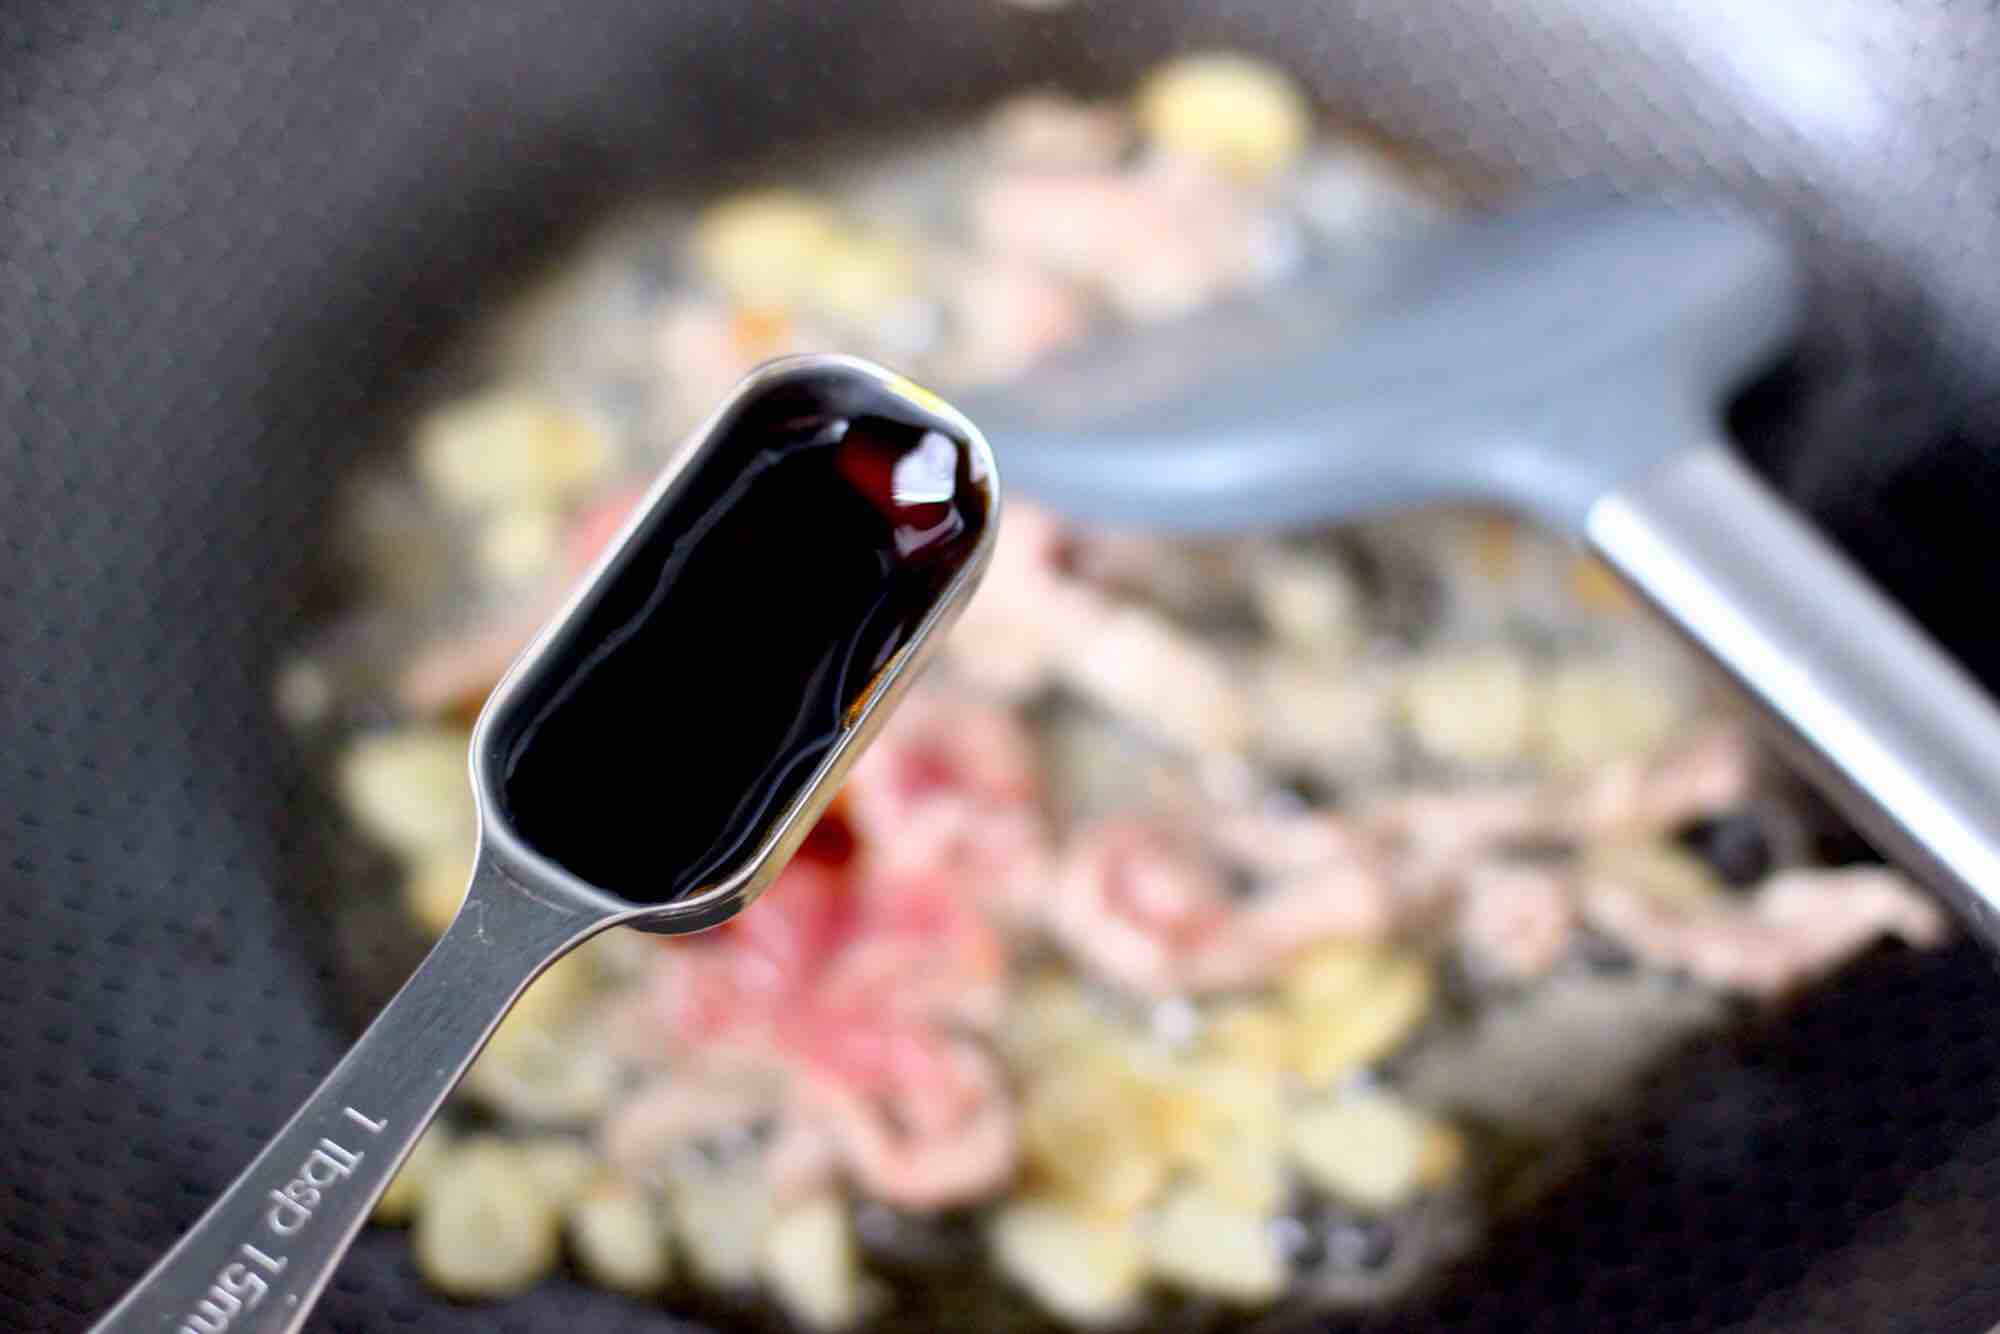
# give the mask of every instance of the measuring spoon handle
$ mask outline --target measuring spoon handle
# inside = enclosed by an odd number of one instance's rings
[[[605,924],[604,915],[534,897],[488,861],[474,875],[466,904],[412,976],[290,1121],[182,1239],[92,1328],[102,1334],[277,1334],[298,1330],[393,1174],[519,994],[550,963]]]
[[[1588,542],[1732,675],[1781,726],[1793,757],[1877,846],[1948,896],[1979,935],[2000,946],[2000,716],[1991,697],[1908,616],[1758,479],[1718,438],[1677,454],[1596,501],[1585,520]]]

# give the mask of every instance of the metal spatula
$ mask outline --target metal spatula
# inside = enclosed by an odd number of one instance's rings
[[[1091,346],[999,394],[963,402],[998,450],[1014,487],[1074,516],[1181,531],[1272,529],[1445,501],[1503,504],[1592,547],[1734,677],[1779,725],[1797,760],[1879,844],[1948,894],[1982,936],[2000,944],[2000,718],[1991,701],[1931,640],[1731,454],[1721,424],[1727,395],[1780,351],[1801,317],[1798,284],[1784,247],[1744,220],[1603,201],[1559,200],[1468,226],[1361,280],[1335,270],[1199,317]]]

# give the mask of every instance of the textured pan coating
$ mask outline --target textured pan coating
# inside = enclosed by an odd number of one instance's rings
[[[1990,447],[2000,291],[1991,142],[2000,23],[1976,6],[1457,4],[1434,0],[1333,15],[1309,4],[1175,6],[1143,21],[1111,4],[1040,17],[985,3],[698,8],[619,3],[582,22],[558,4],[222,4],[188,15],[27,1],[9,8],[0,58],[0,887],[8,915],[2,969],[0,1325],[68,1328],[109,1300],[251,1153],[266,1111],[296,1100],[407,959],[347,973],[334,908],[358,854],[332,837],[307,762],[284,746],[264,689],[279,652],[308,618],[333,482],[485,301],[594,209],[743,155],[1058,73],[1113,87],[1174,47],[1228,41],[1283,58],[1328,96],[1476,172],[1549,181],[1582,173],[1734,195],[1777,213],[1808,247],[1820,304],[1796,373],[1756,397],[1762,450],[1977,667],[2000,663],[1977,593],[1937,574],[1981,559],[1983,498],[2000,486]],[[1984,961],[1963,953],[1936,962],[1888,958],[1798,1013],[1663,1079],[1657,1114],[1622,1137],[1617,1161],[1408,1326],[1452,1319],[1458,1328],[1708,1327],[1985,1328],[2000,1308],[1990,1277],[2000,1046],[1986,1027],[1997,987]],[[427,1329],[637,1325],[632,1309],[561,1288],[508,1317],[424,1307],[380,1240],[346,1267],[325,1306],[330,1328]]]

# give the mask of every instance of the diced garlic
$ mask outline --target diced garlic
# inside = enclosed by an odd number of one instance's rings
[[[471,850],[452,848],[425,852],[416,858],[407,869],[404,885],[404,901],[412,917],[432,936],[441,935],[450,924],[465,899],[472,868]]]
[[[453,1136],[444,1122],[435,1122],[420,1137],[378,1200],[371,1214],[371,1221],[387,1225],[402,1225],[410,1222],[451,1146]]]
[[[1288,1026],[1285,1016],[1275,1007],[1261,1002],[1240,1001],[1223,1005],[1207,1020],[1203,1032],[1203,1048],[1223,1060],[1266,1070],[1283,1069],[1287,1058]]]
[[[1199,1187],[1180,1187],[1164,1203],[1153,1220],[1148,1238],[1150,1259],[1155,1272],[1165,1281],[1186,1289],[1245,1305],[1270,1301],[1282,1290],[1287,1278],[1286,1265],[1264,1215],[1232,1207]]]
[[[752,1168],[708,1174],[690,1174],[674,1179],[669,1194],[675,1233],[697,1279],[709,1287],[744,1286],[755,1279],[759,1255],[771,1218],[770,1199],[764,1183]]]
[[[1288,75],[1261,61],[1236,53],[1218,52],[1185,56],[1163,65],[1145,80],[1136,97],[1136,118],[1155,144],[1166,151],[1204,159],[1245,180],[1261,180],[1284,170],[1302,154],[1311,132],[1311,112],[1305,97]]]
[[[597,1155],[580,1140],[567,1136],[546,1136],[527,1141],[520,1148],[523,1170],[553,1206],[559,1209],[567,1208],[586,1193],[603,1173],[603,1166]]]
[[[818,1195],[790,1207],[777,1218],[764,1239],[759,1262],[759,1273],[787,1314],[807,1328],[818,1331],[840,1330],[854,1324],[862,1312],[862,1284],[851,1220],[845,1202],[831,1193]]]
[[[813,268],[806,299],[816,313],[851,328],[872,329],[917,294],[917,262],[909,247],[893,236],[878,232],[844,231],[830,244]]]
[[[1382,950],[1374,945],[1345,942],[1336,942],[1311,952],[1295,962],[1282,979],[1284,991],[1291,1008],[1297,1009],[1346,1004],[1365,992],[1382,967],[1385,956]]]
[[[1264,1215],[1277,1208],[1285,1192],[1283,1094],[1278,1070],[1208,1059],[1189,1062],[1170,1075],[1172,1094],[1182,1106],[1174,1137],[1161,1145],[1175,1163],[1219,1199],[1233,1207]]]
[[[1337,660],[1283,653],[1264,655],[1257,665],[1252,699],[1256,712],[1256,749],[1259,756],[1275,764],[1313,769],[1371,769],[1385,764],[1391,757],[1394,739],[1388,722],[1397,697],[1388,684],[1370,673],[1349,671]]]
[[[1402,709],[1410,734],[1424,750],[1441,759],[1475,766],[1493,766],[1513,761],[1523,753],[1530,740],[1534,697],[1528,664],[1518,653],[1496,647],[1424,658],[1412,666],[1402,688]]]
[[[832,208],[821,200],[793,191],[774,189],[737,194],[709,206],[695,224],[690,247],[706,275],[737,301],[756,307],[785,307],[805,297],[821,264],[839,241],[842,223]]]
[[[494,1298],[523,1291],[553,1270],[559,1255],[559,1217],[524,1172],[518,1153],[502,1141],[488,1137],[474,1140],[443,1158],[421,1199],[412,1236],[416,1264],[430,1285],[451,1296],[466,1299]]]
[[[522,390],[502,389],[479,394],[442,407],[418,426],[413,443],[416,467],[426,485],[449,502],[471,509],[490,509],[511,505],[551,505],[573,496],[604,475],[611,462],[609,443],[594,424],[569,411]]]
[[[1310,1182],[1358,1208],[1390,1210],[1412,1199],[1422,1184],[1427,1153],[1438,1153],[1430,1141],[1431,1124],[1425,1116],[1398,1097],[1385,1092],[1366,1092],[1310,1105],[1294,1114],[1290,1129],[1290,1147],[1295,1160]]]
[[[1104,1062],[1061,1067],[1034,1079],[1024,1094],[1021,1129],[1023,1154],[1033,1171],[1060,1197],[1108,1216],[1131,1214],[1149,1202],[1164,1185],[1168,1168],[1163,1154],[1147,1139],[1141,1091],[1122,1068],[1123,1058],[1108,1048]]]
[[[497,583],[514,586],[530,583],[551,572],[561,549],[561,526],[554,512],[546,505],[530,504],[509,507],[493,514],[481,527],[475,552],[481,568]]]
[[[1183,1084],[1156,1072],[1150,1078],[1132,1079],[1128,1110],[1146,1151],[1159,1162],[1162,1183],[1170,1166],[1194,1157],[1200,1145],[1207,1113],[1197,1094]]]
[[[1639,669],[1611,661],[1588,659],[1562,663],[1550,673],[1540,692],[1535,745],[1542,760],[1557,772],[1580,773],[1612,761],[1648,755],[1670,740],[1684,716],[1684,701],[1676,688]]]
[[[1082,1326],[1111,1324],[1130,1314],[1140,1294],[1146,1273],[1146,1249],[1135,1227],[1127,1221],[1110,1221],[1051,1202],[1029,1198],[1003,1204],[994,1215],[989,1235],[995,1261],[1000,1270],[1058,1316]]]
[[[604,1180],[570,1203],[566,1222],[571,1249],[582,1272],[592,1281],[604,1287],[638,1296],[651,1295],[665,1286],[671,1272],[671,1249],[667,1230],[656,1202],[632,1185]]]
[[[1280,1138],[1282,1122],[1282,1090],[1277,1072],[1272,1069],[1213,1060],[1190,1062],[1173,1076],[1178,1089],[1193,1099],[1200,1115],[1189,1150],[1197,1159],[1232,1141],[1275,1145]]]
[[[1289,551],[1272,551],[1257,561],[1252,570],[1252,591],[1260,616],[1275,636],[1292,648],[1324,658],[1343,658],[1355,648],[1363,632],[1361,596],[1352,579],[1332,560]]]
[[[1236,1141],[1223,1142],[1191,1166],[1194,1183],[1230,1207],[1263,1216],[1276,1212],[1285,1200],[1290,1185],[1285,1155],[1279,1141],[1268,1142]]]
[[[1285,983],[1290,1020],[1289,1046],[1291,1067],[1308,1086],[1322,1087],[1389,1054],[1406,1040],[1428,1014],[1434,992],[1433,974],[1425,960],[1387,947],[1345,943],[1319,950],[1287,975]]]
[[[1582,859],[1581,879],[1585,885],[1609,885],[1639,893],[1652,901],[1679,909],[1692,909],[1727,901],[1729,893],[1707,864],[1693,853],[1663,841],[1614,842],[1588,847]]]
[[[471,849],[476,835],[476,817],[468,765],[469,735],[453,729],[410,728],[394,732],[366,735],[352,742],[338,764],[337,786],[345,809],[364,831],[394,851],[411,857],[438,850]]]

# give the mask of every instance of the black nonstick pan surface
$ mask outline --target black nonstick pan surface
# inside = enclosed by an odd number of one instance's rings
[[[216,0],[215,4],[10,1],[0,4],[0,1329],[79,1329],[172,1240],[311,1087],[410,959],[403,939],[344,908],[374,866],[341,836],[269,704],[272,670],[328,598],[320,552],[339,478],[438,372],[455,337],[583,226],[634,195],[714,184],[758,158],[858,130],[945,116],[1026,82],[1117,88],[1166,52],[1228,44],[1278,59],[1338,113],[1368,121],[1482,182],[1606,181],[1634,193],[1733,198],[1779,223],[1808,257],[1815,301],[1807,341],[1737,412],[1756,459],[1989,683],[2000,682],[1990,517],[2000,496],[2000,14],[1979,0],[1404,0],[1342,4],[1085,0],[1049,13],[983,0],[774,0],[758,4]],[[1376,1328],[1986,1330],[2000,1313],[2000,978],[1964,945],[1938,956],[1880,952],[1825,990],[1663,1070],[1638,1114],[1606,1126],[1576,1181]],[[399,1237],[366,1234],[320,1308],[319,1328],[365,1331],[668,1328],[661,1311],[557,1282],[502,1308],[450,1308],[421,1292]]]

